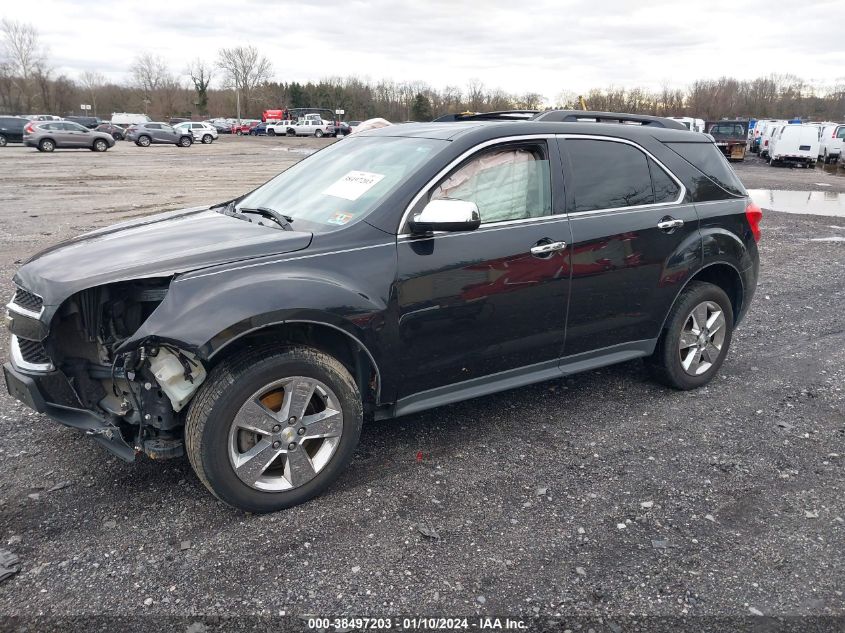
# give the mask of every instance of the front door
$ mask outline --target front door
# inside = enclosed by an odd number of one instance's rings
[[[452,198],[476,202],[483,222],[475,231],[399,237],[397,282],[401,377],[398,398],[519,368],[554,371],[563,344],[569,288],[569,226],[565,215],[556,213],[563,208],[562,182],[557,149],[543,138],[485,149],[464,161],[425,194],[420,205],[437,198]]]
[[[683,188],[678,180],[636,145],[618,140],[570,137],[560,141],[566,165],[572,238],[572,281],[565,352],[567,357],[589,352],[614,353],[646,348],[658,336],[663,320],[680,288],[701,259],[699,224],[694,205],[683,202]]]

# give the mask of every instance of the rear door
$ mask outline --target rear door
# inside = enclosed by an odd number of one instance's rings
[[[585,354],[639,351],[657,337],[663,321],[681,285],[701,257],[699,223],[694,204],[684,202],[685,192],[683,184],[642,148],[631,142],[605,137],[567,136],[561,140],[568,195],[567,203],[572,233],[572,280],[564,355],[568,357]]]
[[[563,343],[569,282],[569,225],[563,210],[562,181],[555,139],[534,139],[488,147],[466,158],[429,189],[412,212],[417,212],[432,198],[453,198],[476,202],[483,222],[475,231],[436,234],[428,236],[400,235],[397,242],[398,264],[397,290],[399,318],[401,384],[399,397],[465,382],[508,371],[558,373],[557,363]],[[546,252],[532,252],[532,248],[547,245]]]

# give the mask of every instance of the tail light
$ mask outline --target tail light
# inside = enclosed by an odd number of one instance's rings
[[[28,124],[27,124],[23,131],[29,134],[30,134],[34,132],[34,127],[32,123]]]
[[[745,214],[751,229],[755,242],[759,242],[760,238],[761,238],[760,223],[762,221],[763,215],[761,208],[753,202],[749,202],[746,207]]]

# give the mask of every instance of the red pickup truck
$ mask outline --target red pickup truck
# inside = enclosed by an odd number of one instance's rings
[[[233,134],[242,135],[248,135],[252,129],[261,123],[261,121],[255,120],[242,120],[240,125],[234,124],[231,129]]]

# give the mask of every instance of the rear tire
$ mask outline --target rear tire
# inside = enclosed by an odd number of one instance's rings
[[[0,134],[0,147],[6,147],[8,143],[8,138],[4,135]]]
[[[213,138],[211,134],[207,134],[203,135],[201,143],[205,144],[210,144],[213,142]]]
[[[275,136],[275,129],[270,129],[267,131],[267,135],[270,136]]]
[[[151,139],[149,136],[143,135],[141,136],[140,136],[136,142],[137,145],[143,147],[149,147],[151,144]]]
[[[185,442],[188,458],[198,477],[212,493],[227,504],[248,512],[263,513],[276,511],[302,503],[322,493],[341,473],[350,462],[360,436],[363,414],[360,392],[347,369],[334,358],[312,348],[301,346],[280,347],[274,345],[248,349],[215,367],[192,400],[185,424]],[[300,420],[293,416],[295,405],[288,405],[288,384],[291,394],[302,399]],[[332,412],[331,419],[316,419],[321,413]],[[308,439],[311,434],[326,439]],[[245,419],[249,421],[246,426],[237,422]],[[233,465],[239,461],[239,472]],[[322,422],[324,427],[311,426]]]
[[[55,142],[50,139],[44,139],[39,142],[38,147],[39,151],[46,152],[53,152],[55,148]]]
[[[653,378],[666,385],[679,390],[690,390],[706,385],[718,372],[726,356],[731,343],[734,324],[734,316],[731,303],[726,293],[719,287],[711,283],[692,281],[681,293],[670,311],[654,353],[646,359],[646,364]]]

